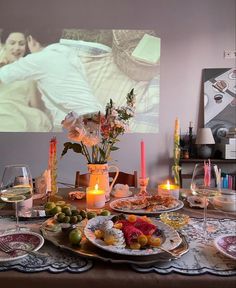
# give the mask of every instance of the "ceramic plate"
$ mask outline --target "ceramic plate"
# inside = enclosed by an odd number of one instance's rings
[[[0,241],[4,241],[3,242],[8,244],[11,248],[18,247],[34,251],[36,251],[40,249],[44,243],[44,238],[39,234],[32,232],[15,232],[11,233],[7,233],[0,236]],[[6,253],[0,250],[0,263],[3,262],[14,261],[22,258],[28,256],[27,252],[21,251],[14,251],[10,253]]]
[[[145,256],[158,254],[162,252],[160,249],[153,247],[141,250],[133,250],[125,247],[125,248],[115,246],[111,245],[107,245],[104,241],[95,237],[94,232],[103,222],[109,220],[114,216],[98,216],[89,220],[84,230],[84,233],[86,237],[91,243],[100,248],[109,252],[125,255],[136,256]],[[154,218],[151,218],[154,225],[158,226],[158,229],[162,231],[162,247],[168,250],[176,248],[182,241],[178,233],[174,229],[158,220]]]
[[[194,196],[188,196],[187,199],[188,202],[190,206],[191,207],[203,208],[202,209],[204,208],[204,199],[201,198],[201,197],[193,195]],[[207,204],[208,206],[208,201]]]
[[[125,200],[131,201],[136,199],[138,198],[132,197],[133,198],[129,197],[131,198],[127,198],[119,199],[115,200],[110,203],[110,208],[111,208],[116,211],[124,213],[129,213],[141,215],[150,215],[159,214],[165,212],[170,212],[175,211],[181,209],[184,205],[184,203],[183,202],[179,200],[175,200],[174,205],[171,207],[170,208],[166,207],[165,209],[161,208],[162,209],[157,209],[154,211],[149,211],[145,208],[139,209],[132,209],[124,207],[122,207],[118,208],[117,205],[120,201],[127,201]]]
[[[224,235],[220,236],[214,240],[214,244],[217,250],[224,254],[225,255],[235,260],[236,260],[236,235]]]

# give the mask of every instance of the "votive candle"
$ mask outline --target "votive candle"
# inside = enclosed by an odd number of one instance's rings
[[[95,187],[88,187],[86,190],[86,207],[90,209],[99,208],[103,208],[105,205],[105,191],[98,188],[98,184],[96,184]]]
[[[171,185],[169,180],[166,181],[168,182],[164,184],[160,184],[158,187],[158,194],[161,196],[172,196],[177,199],[179,199],[179,186],[172,184]]]

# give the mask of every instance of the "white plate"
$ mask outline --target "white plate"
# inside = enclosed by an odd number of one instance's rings
[[[154,247],[141,250],[134,250],[127,248],[123,248],[111,245],[107,245],[104,241],[95,237],[94,232],[103,222],[109,220],[114,216],[97,216],[97,217],[90,219],[87,224],[84,230],[84,233],[86,237],[91,243],[100,248],[109,252],[125,255],[138,256],[145,256],[158,254],[162,252],[160,249]],[[163,239],[162,247],[169,250],[176,248],[182,241],[178,233],[174,229],[158,220],[154,218],[151,218],[154,225],[158,226],[161,231],[162,229]]]
[[[217,250],[219,251],[223,254],[235,260],[236,260],[236,234],[230,234],[228,235],[222,235],[218,237],[214,240],[214,244]]]
[[[125,213],[129,213],[141,215],[150,215],[159,214],[165,212],[170,212],[175,211],[181,209],[184,205],[185,204],[181,201],[176,199],[176,206],[171,208],[162,209],[154,211],[147,211],[145,208],[141,209],[134,210],[134,209],[123,208],[119,208],[115,207],[115,206],[118,201],[122,201],[126,199],[129,200],[137,199],[134,197],[131,198],[129,198],[119,199],[115,200],[110,203],[110,208],[111,208],[116,211]]]
[[[192,195],[194,196],[188,196],[187,198],[188,204],[189,202],[190,207],[194,207],[201,208],[203,209],[205,205],[204,204],[204,199],[198,196]],[[207,200],[207,204],[208,206],[208,202]]]
[[[10,233],[7,233],[0,236],[0,240],[1,240],[5,243],[6,243],[12,248],[16,247],[20,248],[19,247],[33,251],[36,251],[40,249],[44,243],[44,238],[39,234],[32,232],[14,232]],[[27,252],[18,250],[15,251],[10,253],[6,253],[0,250],[0,264],[1,262],[5,262],[14,261],[25,257],[28,255]]]

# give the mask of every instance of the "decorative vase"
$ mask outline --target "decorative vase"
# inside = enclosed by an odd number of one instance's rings
[[[106,202],[110,200],[110,193],[117,178],[119,173],[119,169],[117,166],[113,165],[109,166],[106,162],[105,164],[88,164],[88,170],[90,175],[89,180],[89,186],[91,187],[95,187],[96,184],[98,184],[99,189],[105,190],[105,194]],[[110,184],[109,177],[109,171],[112,169],[114,169],[116,173],[114,178],[113,179],[113,180]]]

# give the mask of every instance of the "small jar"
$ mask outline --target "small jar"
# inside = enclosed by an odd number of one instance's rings
[[[185,159],[189,159],[189,153],[186,149],[186,151],[183,151],[183,158]]]

